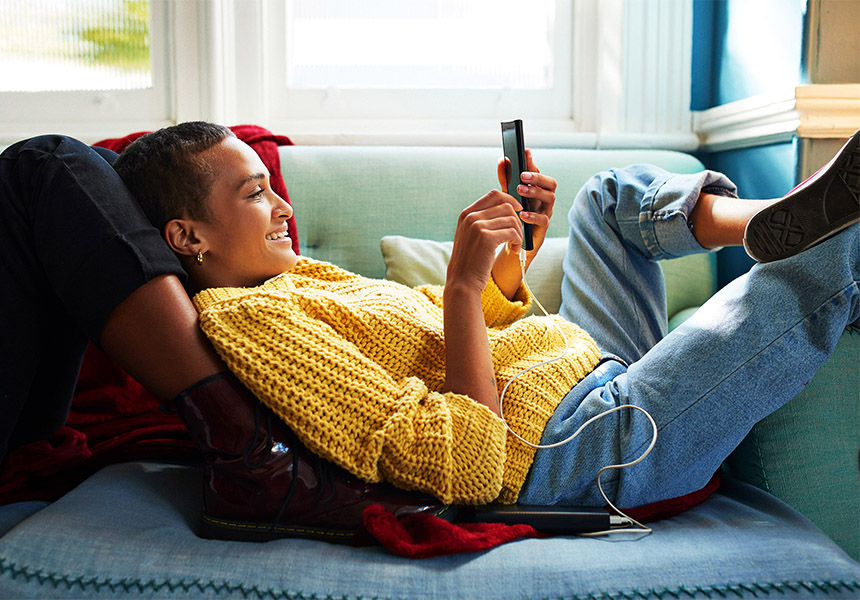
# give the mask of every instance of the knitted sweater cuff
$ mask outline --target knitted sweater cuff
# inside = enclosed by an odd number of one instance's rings
[[[452,470],[450,502],[464,504],[481,504],[490,502],[500,494],[503,483],[506,447],[506,429],[500,419],[485,407],[464,396],[449,396],[452,418],[452,429],[454,436],[452,447]]]
[[[525,284],[521,283],[513,299],[507,299],[491,276],[489,281],[482,293],[482,303],[486,327],[498,327],[507,325],[514,322],[526,314],[531,306],[531,297]]]

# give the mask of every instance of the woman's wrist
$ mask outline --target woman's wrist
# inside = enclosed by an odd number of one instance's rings
[[[448,278],[445,284],[443,294],[443,299],[452,298],[456,298],[461,301],[472,299],[476,300],[479,304],[486,282],[476,281],[478,280],[458,279]]]
[[[498,414],[497,392],[483,309],[481,302],[483,291],[479,286],[472,283],[454,280],[446,283],[444,294],[444,323],[446,376],[443,391],[466,395]]]
[[[491,274],[497,286],[509,300],[513,299],[520,287],[522,280],[522,270],[519,253],[512,252],[507,246],[502,249],[497,257],[492,269]]]

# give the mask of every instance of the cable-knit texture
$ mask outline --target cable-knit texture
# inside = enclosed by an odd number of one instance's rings
[[[388,481],[400,487],[428,492],[449,503],[515,502],[533,459],[535,451],[507,434],[502,421],[488,409],[464,395],[443,392],[445,357],[441,286],[428,286],[412,289],[393,282],[363,278],[324,262],[302,257],[294,270],[253,288],[212,288],[194,297],[204,331],[228,366],[258,398],[280,416],[312,451],[368,481]],[[559,319],[572,348],[567,358],[525,374],[511,385],[505,397],[505,417],[518,434],[538,444],[546,422],[565,394],[599,362],[599,351],[593,340],[578,327]],[[522,369],[561,354],[565,344],[543,318],[521,318],[528,309],[528,297],[523,286],[514,301],[509,301],[492,282],[481,296],[496,373],[500,386]]]

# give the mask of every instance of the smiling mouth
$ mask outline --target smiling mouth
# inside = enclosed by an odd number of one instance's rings
[[[281,241],[290,240],[289,235],[287,231],[281,231],[279,232],[274,232],[266,235],[265,238],[271,241]]]

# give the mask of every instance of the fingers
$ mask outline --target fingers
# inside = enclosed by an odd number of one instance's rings
[[[503,191],[507,191],[507,183],[511,173],[510,161],[505,157],[501,157],[497,164],[497,175],[500,187]]]
[[[498,190],[494,190],[463,210],[458,220],[451,257],[448,264],[446,286],[458,282],[476,283],[481,289],[485,287],[494,261],[496,249],[503,244],[522,245],[521,225],[517,212],[521,207],[514,198]]]
[[[536,172],[528,171],[521,174],[521,185],[523,184],[536,187],[554,193],[557,187],[557,183],[555,179],[546,175]]]
[[[526,149],[526,163],[528,171],[522,173],[520,182],[517,187],[518,194],[524,199],[528,199],[529,210],[520,212],[519,217],[522,221],[537,227],[537,239],[540,240],[547,229],[553,213],[557,183],[555,179],[541,173],[536,164],[531,149]],[[507,192],[507,182],[511,175],[511,165],[507,158],[501,157],[497,164],[497,173],[501,189]],[[522,210],[518,203],[511,203],[517,212]]]
[[[527,167],[529,171],[523,172],[517,189],[521,196],[552,204],[554,203],[554,196],[557,186],[556,180],[551,177],[541,174],[534,160],[530,149],[526,149]],[[498,160],[497,167],[497,175],[502,190],[507,192],[507,182],[511,175],[511,166],[507,158],[503,157]]]
[[[522,221],[542,229],[546,229],[549,226],[551,215],[544,213],[522,211],[519,215]]]
[[[525,149],[526,157],[526,166],[527,170],[536,173],[540,173],[540,171],[536,165],[534,161],[531,149],[527,148]]]
[[[517,191],[524,198],[530,198],[530,212],[546,215],[548,218],[552,215],[555,199],[555,192],[557,185],[556,181],[552,178],[538,173],[531,172],[527,172],[523,174],[523,183],[518,186]],[[522,217],[526,222],[530,222],[527,215]]]
[[[523,208],[519,202],[512,196],[508,195],[505,191],[492,190],[490,191],[464,210],[462,214],[499,205],[508,205],[512,208],[514,212],[518,212]]]
[[[459,223],[460,227],[477,235],[484,235],[486,240],[493,245],[505,242],[521,242],[521,228],[518,213],[522,208],[519,202],[507,194],[494,190],[484,196],[467,208],[460,214]]]

